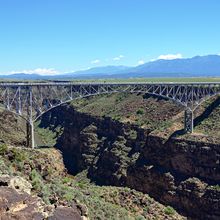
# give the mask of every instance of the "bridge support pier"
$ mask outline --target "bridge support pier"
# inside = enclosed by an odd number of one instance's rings
[[[28,118],[27,125],[27,147],[30,148],[34,149],[35,145],[34,138],[34,129],[33,114],[32,110],[33,106],[33,98],[32,87],[29,87],[29,95],[28,99],[29,105],[27,107]]]
[[[34,149],[35,145],[34,136],[34,126],[33,122],[27,122],[27,147],[30,148]]]
[[[184,129],[186,133],[193,133],[193,128],[194,124],[193,122],[194,118],[193,115],[193,111],[189,109],[186,109],[185,111],[184,122],[185,124]]]

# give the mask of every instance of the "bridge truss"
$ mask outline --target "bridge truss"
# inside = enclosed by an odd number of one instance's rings
[[[19,115],[24,118],[29,126],[27,138],[27,145],[34,148],[34,122],[44,113],[56,107],[73,100],[94,95],[103,94],[119,93],[119,92],[151,94],[169,99],[180,105],[182,105],[185,110],[185,132],[193,132],[193,112],[202,102],[220,93],[220,83],[79,83],[65,82],[63,83],[0,83],[0,107]]]

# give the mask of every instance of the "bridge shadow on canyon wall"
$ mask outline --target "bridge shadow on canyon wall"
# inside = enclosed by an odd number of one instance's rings
[[[217,97],[204,111],[203,113],[194,119],[194,126],[198,126],[201,122],[209,117],[212,113],[220,104],[220,97]]]
[[[60,106],[49,111],[43,115],[40,120],[39,128],[48,130],[54,134],[56,141],[55,146],[38,146],[41,148],[55,147],[57,149],[61,151],[63,157],[63,161],[66,168],[69,174],[75,175],[83,170],[82,167],[84,167],[83,162],[81,148],[82,142],[85,142],[89,140],[80,140],[81,134],[86,127],[92,124],[95,118],[91,117],[91,118],[86,115],[88,114],[83,113],[79,113],[67,104],[65,104]],[[81,118],[78,116],[81,114]],[[83,121],[82,119],[83,116]]]
[[[80,115],[82,116],[78,117],[79,113],[72,108],[68,104],[64,104],[47,112],[47,113],[43,114],[40,120],[39,128],[46,129],[55,134],[56,142],[54,147],[62,152],[64,164],[67,169],[69,173],[74,175],[81,171],[83,166],[81,159],[83,160],[80,154],[81,154],[79,145],[82,145],[83,140],[79,143],[78,139],[85,128],[93,123],[100,124],[99,120],[96,119],[96,117],[88,117],[86,113],[80,113]],[[144,99],[154,98],[158,101],[163,100],[168,100],[168,99],[156,95],[148,94],[142,94]],[[114,130],[112,133],[108,133],[108,141],[113,143],[115,141],[113,136]],[[47,148],[53,146],[44,145],[39,146],[39,148]],[[80,117],[84,118],[84,121],[80,121]],[[62,129],[62,134],[58,132]],[[75,153],[77,148],[78,153]],[[74,153],[70,150],[75,151]],[[105,130],[105,128],[102,129]]]
[[[79,172],[82,165],[79,160],[80,156],[80,150],[77,155],[70,152],[70,148],[74,148],[79,144],[77,139],[84,128],[93,123],[92,119],[93,120],[97,120],[92,118],[88,122],[88,117],[84,117],[86,121],[82,123],[78,119],[77,112],[73,110],[73,112],[68,104],[61,106],[50,111],[43,115],[39,125],[40,128],[48,129],[55,134],[56,142],[55,147],[62,152],[63,156],[64,163],[69,173],[74,174]],[[204,120],[208,118],[212,113],[220,104],[220,97],[217,97],[201,114],[194,119],[194,125],[197,126]],[[176,131],[169,137],[167,141],[176,136],[184,134],[184,129]],[[153,97],[159,100],[164,98],[159,97],[146,94],[144,97],[146,99]],[[49,146],[38,146],[42,148]],[[58,132],[62,130],[62,133]],[[80,149],[77,147],[78,151]],[[72,130],[72,133],[69,132]]]

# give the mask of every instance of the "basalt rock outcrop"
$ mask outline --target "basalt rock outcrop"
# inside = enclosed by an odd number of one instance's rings
[[[71,106],[63,106],[58,109],[53,110],[44,115],[40,126],[49,128],[55,131],[57,126],[63,126],[63,132],[59,137],[57,141],[57,147],[62,150],[67,168],[70,172],[75,173],[88,168],[88,176],[99,184],[104,184],[120,186],[128,186],[137,190],[147,193],[163,203],[171,205],[175,207],[186,215],[196,219],[220,219],[220,192],[218,184],[220,184],[220,144],[188,140],[181,137],[172,137],[167,139],[150,131],[128,123],[126,124],[113,120],[107,117],[100,118],[77,112]]]
[[[60,206],[54,207],[56,206],[49,206],[44,203],[40,197],[31,195],[30,189],[32,188],[31,184],[23,178],[19,177],[13,177],[6,175],[0,176],[0,219],[5,220],[18,219],[25,220],[29,220],[31,219],[36,220],[51,219],[49,220],[73,219],[77,220],[83,219],[81,215],[80,209],[77,208],[77,206],[68,207]]]
[[[72,219],[77,220],[88,219],[83,216],[81,207],[77,204],[73,203],[72,207],[62,206],[46,205],[40,197],[31,194],[31,190],[32,186],[29,182],[21,177],[17,176],[18,177],[14,177],[7,175],[2,175],[0,178],[0,220],[11,220],[15,219],[24,220],[31,220],[29,219],[38,220],[42,220],[46,219],[55,220],[61,220],[66,219],[64,220]]]

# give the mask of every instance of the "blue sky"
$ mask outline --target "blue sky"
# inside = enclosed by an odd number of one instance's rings
[[[191,57],[197,55],[220,54],[220,0],[0,0],[0,73],[8,73],[24,71],[28,73],[33,71],[44,74],[61,73],[98,66],[113,65],[124,65],[133,66],[155,59],[159,58]]]

